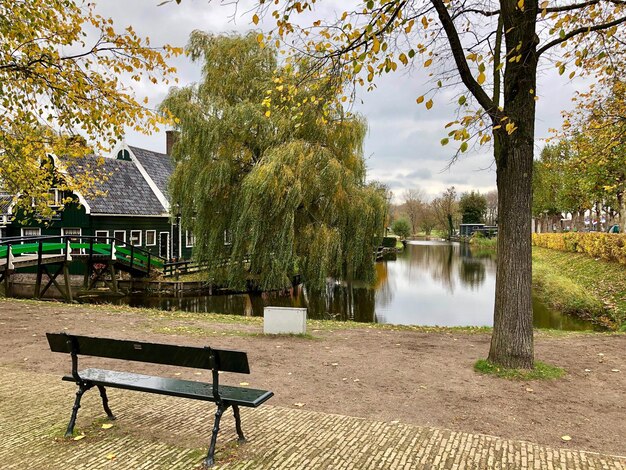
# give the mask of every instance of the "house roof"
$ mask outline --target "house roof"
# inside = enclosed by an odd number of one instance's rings
[[[84,198],[91,210],[91,214],[144,215],[164,215],[168,210],[162,205],[157,196],[139,170],[136,164],[132,161],[120,160],[112,158],[104,158],[91,155],[79,160],[73,161],[69,166],[67,170],[70,175],[74,177],[79,176],[86,171],[92,174],[101,175],[91,193],[97,194],[83,194]]]
[[[173,161],[169,155],[136,147],[129,146],[129,148],[161,192],[164,195],[169,199],[168,190],[167,192],[169,180],[174,170]]]

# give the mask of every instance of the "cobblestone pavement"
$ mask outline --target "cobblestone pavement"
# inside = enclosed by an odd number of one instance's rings
[[[489,436],[407,425],[397,422],[379,422],[358,418],[264,405],[256,410],[242,409],[242,422],[249,443],[237,446],[233,415],[229,412],[223,417],[216,455],[216,469],[490,469],[626,469],[626,458],[565,449],[556,449],[525,442],[507,440]],[[84,397],[77,424],[78,432],[86,436],[79,440],[68,440],[61,437],[68,420],[75,392],[74,384],[60,381],[59,375],[38,374],[0,366],[0,468],[8,469],[191,469],[199,467],[207,448],[213,417],[213,408],[202,402],[113,389],[109,391],[110,405],[118,418],[110,429],[102,429],[103,417],[98,392],[90,391]]]

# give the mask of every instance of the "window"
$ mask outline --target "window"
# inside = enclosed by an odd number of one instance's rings
[[[186,247],[189,248],[194,246],[195,244],[195,237],[191,231],[187,230],[186,233]]]
[[[41,235],[41,228],[23,228],[22,227],[21,232],[22,237],[37,237]]]
[[[76,242],[80,243],[81,239],[81,228],[61,228],[61,236],[71,236],[68,241],[76,243]],[[82,248],[77,252],[84,255],[85,251],[84,248]],[[62,239],[62,242],[64,243],[69,239]]]
[[[130,244],[134,246],[141,246],[142,242],[142,231],[140,230],[131,230],[130,233]]]
[[[63,192],[58,190],[59,189],[52,189],[48,191],[48,193],[47,202],[49,207],[60,207],[63,199]]]
[[[96,230],[95,233],[96,239],[96,243],[104,243],[104,244],[108,243],[107,237],[109,236],[109,232],[106,230]]]
[[[156,231],[154,230],[147,230],[145,236],[145,245],[148,246],[155,246],[156,244]]]
[[[72,238],[73,241],[79,240],[81,235],[81,229],[79,228],[62,228],[61,231],[61,235],[66,236],[76,236],[76,238]]]
[[[124,231],[114,231],[114,238],[116,238],[118,240],[126,241],[126,232]]]

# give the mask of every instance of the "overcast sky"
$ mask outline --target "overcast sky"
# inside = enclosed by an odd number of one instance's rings
[[[400,67],[396,73],[380,77],[377,82],[377,89],[371,92],[359,91],[356,110],[367,117],[369,129],[364,148],[368,169],[368,179],[386,183],[392,189],[396,201],[401,201],[404,190],[418,188],[432,198],[453,184],[459,193],[473,189],[485,192],[495,188],[495,169],[490,148],[467,152],[450,169],[446,169],[455,149],[451,144],[443,148],[439,142],[446,135],[445,124],[455,118],[456,98],[453,93],[438,95],[430,112],[414,101],[429,89],[418,73],[400,72]],[[249,15],[243,15],[245,8],[240,7],[236,23],[231,22],[232,8],[203,0],[185,0],[179,5],[173,2],[158,7],[160,0],[99,0],[98,12],[113,19],[118,30],[130,25],[141,35],[149,36],[153,45],[169,43],[174,46],[184,46],[191,32],[196,29],[215,33],[239,31],[244,32],[253,28]],[[548,136],[548,128],[561,126],[560,111],[571,107],[570,100],[579,83],[568,81],[551,69],[539,77],[536,135],[537,154],[544,144],[542,138]],[[125,138],[129,144],[164,152],[165,144],[164,132],[147,136],[129,131]],[[200,80],[199,67],[183,56],[172,61],[178,70],[179,83],[183,85]],[[156,107],[167,93],[167,86],[141,82],[134,86],[139,97],[148,96],[151,106]],[[334,15],[334,4],[346,9],[345,0],[324,0],[318,3],[318,15]]]

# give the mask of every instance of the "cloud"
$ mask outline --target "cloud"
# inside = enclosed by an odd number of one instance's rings
[[[444,147],[440,145],[440,140],[447,135],[446,123],[455,119],[459,89],[447,89],[435,95],[433,108],[429,110],[416,103],[416,98],[427,92],[433,86],[426,72],[419,70],[404,70],[378,77],[375,91],[357,90],[357,101],[353,109],[367,117],[369,131],[363,146],[370,180],[378,180],[389,185],[394,192],[401,195],[405,190],[418,187],[431,197],[443,191],[447,186],[455,185],[459,192],[476,189],[483,192],[495,187],[495,174],[491,149],[485,148],[469,151],[448,169],[457,147],[452,143]],[[98,12],[113,18],[118,29],[131,25],[140,35],[149,36],[153,45],[168,44],[184,47],[192,30],[199,29],[214,33],[233,32],[243,33],[253,28],[249,15],[243,16],[256,3],[252,0],[238,1],[237,14],[233,19],[234,7],[204,0],[184,0],[179,6],[174,2],[158,7],[158,0],[143,2],[123,0],[100,0],[97,6]],[[536,150],[540,150],[550,127],[561,127],[561,109],[571,108],[570,99],[575,91],[584,88],[585,81],[567,81],[555,70],[548,68],[539,74],[537,90]],[[179,85],[183,86],[200,80],[200,66],[183,56],[172,61],[178,70]],[[145,136],[129,130],[126,136],[127,142],[163,152],[165,145],[165,132]],[[315,12],[304,18],[308,21],[315,16],[333,17],[357,3],[326,0],[317,3]],[[167,93],[169,87],[162,85],[156,86],[142,81],[135,89],[139,97],[148,96],[151,106],[157,106]]]

